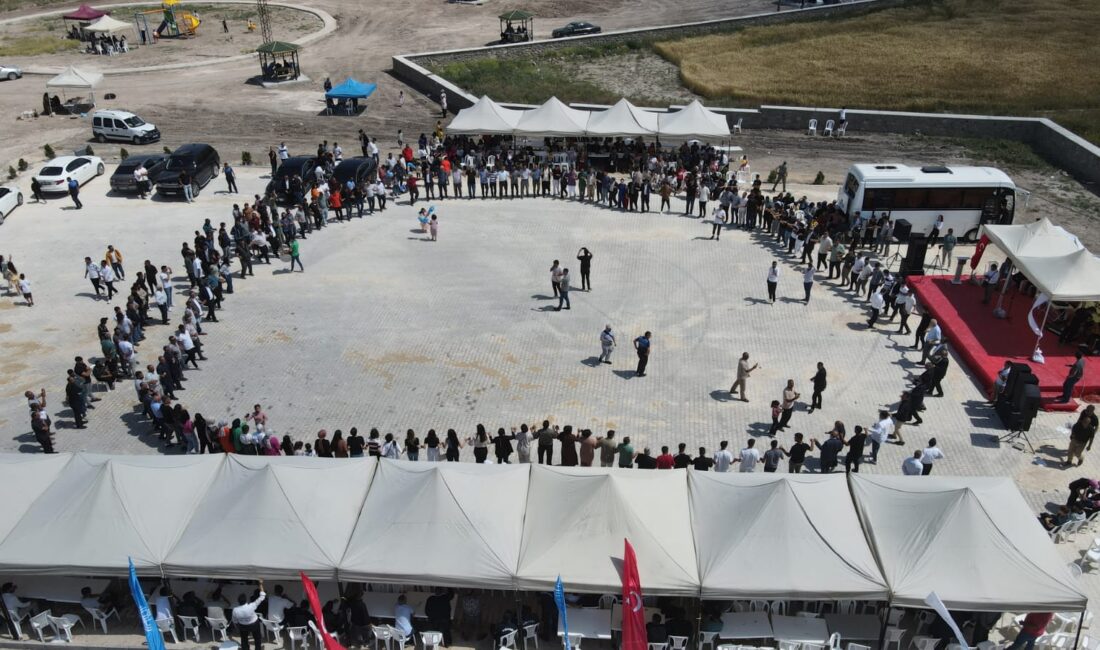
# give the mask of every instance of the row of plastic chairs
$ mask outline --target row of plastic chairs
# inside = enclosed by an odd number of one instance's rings
[[[52,615],[52,610],[45,610],[29,617],[25,615],[21,617],[11,615],[9,609],[9,618],[18,635],[22,636],[21,620],[26,619],[29,626],[40,642],[45,643],[44,635],[52,630],[55,640],[64,640],[72,643],[72,629],[77,625],[84,627],[83,621],[78,614],[64,614],[56,617]]]
[[[835,602],[807,603],[797,615],[831,613],[842,614],[875,613],[876,607],[875,603],[851,600],[840,600]],[[786,615],[788,611],[788,602],[783,600],[751,600],[747,601],[734,601],[730,611],[745,612],[766,612],[778,615]]]
[[[1056,543],[1071,541],[1078,532],[1096,532],[1098,524],[1100,526],[1100,510],[1089,515],[1085,520],[1067,522],[1055,527],[1049,531],[1050,539]]]
[[[822,136],[832,136],[834,135],[838,137],[846,134],[846,123],[842,123],[839,127],[836,127],[834,120],[830,119],[826,121]],[[808,134],[812,136],[817,135],[817,129],[818,123],[817,119],[810,119],[808,125]]]

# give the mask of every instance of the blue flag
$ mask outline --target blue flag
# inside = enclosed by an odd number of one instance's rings
[[[157,626],[136,574],[132,559],[128,557],[129,565],[129,583],[133,598],[139,613],[147,641],[148,650],[166,650],[162,634]]]
[[[561,620],[563,647],[567,650],[569,649],[569,635],[566,610],[564,587],[560,575],[558,575],[554,591],[554,600],[558,610],[559,616]]]

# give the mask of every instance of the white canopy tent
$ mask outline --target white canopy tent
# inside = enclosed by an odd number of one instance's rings
[[[729,127],[726,120],[722,115],[706,109],[698,100],[694,100],[690,104],[675,112],[660,115],[658,133],[663,138],[690,139],[725,139],[730,137]]]
[[[73,89],[91,90],[97,87],[103,81],[103,75],[98,72],[82,70],[70,65],[66,70],[47,81],[46,86],[50,88]]]
[[[400,584],[425,584],[455,587],[492,588],[512,588],[523,526],[529,471],[525,465],[477,465],[461,463],[438,463],[384,462],[379,467],[340,567],[340,576],[345,579]]]
[[[505,108],[501,106],[488,97],[483,95],[474,105],[459,111],[447,128],[449,132],[457,134],[500,134],[509,135],[513,133],[523,111]]]
[[[85,27],[84,30],[99,33],[114,34],[129,30],[133,31],[134,27],[131,23],[120,21],[111,17],[110,15],[105,15]]]
[[[532,467],[523,536],[517,573],[518,588],[532,590],[552,589],[559,574],[570,591],[613,593],[621,589],[620,566],[625,539],[629,539],[637,555],[643,587],[647,595],[697,595],[699,583],[690,516],[685,470],[654,472],[536,465]]]
[[[8,485],[19,488],[6,490],[3,499],[3,505],[0,509],[0,544],[6,538],[37,500],[56,479],[60,473],[71,460],[72,456],[67,454],[36,455],[20,454],[0,454],[0,474]]]
[[[1088,601],[1014,484],[1009,478],[871,476],[849,475],[851,490],[864,527],[890,589],[892,604],[907,607],[925,607],[924,599],[934,591],[950,609],[977,611],[1081,611]]]
[[[1018,269],[1025,274],[1038,289],[1057,301],[1084,302],[1100,300],[1100,261],[1087,250],[1083,248],[1072,253],[1055,257],[1019,257],[1014,260]]]
[[[589,111],[585,132],[587,136],[620,137],[633,137],[655,135],[658,129],[658,113],[641,110],[624,98],[605,111]]]
[[[854,509],[844,475],[774,474],[689,472],[692,519],[701,585],[701,598],[734,599],[776,598],[806,600],[886,600],[889,590],[876,564]],[[812,571],[796,558],[812,558]]]
[[[532,110],[522,112],[514,132],[518,135],[537,136],[577,137],[583,134],[588,118],[587,112],[571,108],[563,103],[555,97],[551,97],[544,104]]]
[[[982,225],[982,233],[995,245],[1007,254],[1010,258],[1023,257],[1056,257],[1070,254],[1084,248],[1078,238],[1059,226],[1055,225],[1045,217],[1037,221],[1019,225]]]

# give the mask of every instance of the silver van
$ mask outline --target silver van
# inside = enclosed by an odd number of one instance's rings
[[[147,123],[135,114],[122,110],[99,110],[92,114],[92,129],[94,138],[101,143],[110,140],[130,142],[134,144],[142,144],[160,141],[160,131],[152,124]]]

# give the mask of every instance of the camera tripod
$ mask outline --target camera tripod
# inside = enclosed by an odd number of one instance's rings
[[[1014,441],[1022,439],[1028,446],[1032,454],[1036,452],[1025,430],[1013,430],[1006,434],[998,438],[998,442],[1005,442]]]

